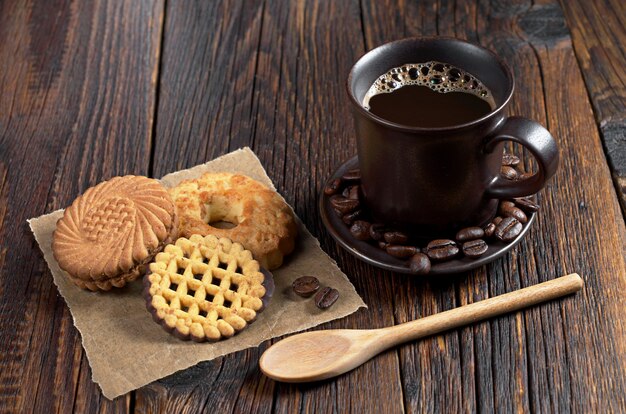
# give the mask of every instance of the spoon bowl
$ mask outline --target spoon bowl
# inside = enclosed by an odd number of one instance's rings
[[[307,332],[289,337],[277,343],[266,351],[260,359],[261,370],[272,379],[285,382],[304,382],[321,380],[333,377],[354,369],[382,351],[388,341],[381,340],[382,330],[367,330],[337,329]]]

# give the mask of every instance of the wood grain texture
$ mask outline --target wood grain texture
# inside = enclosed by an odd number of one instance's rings
[[[617,0],[564,2],[564,12],[555,0],[474,1],[434,0],[258,1],[236,0],[197,3],[132,1],[121,2],[33,1],[0,3],[0,316],[0,341],[7,350],[0,355],[0,411],[115,412],[443,412],[626,412],[626,276],[626,230],[603,147],[601,132],[615,172],[623,154],[623,72],[623,42],[624,10]],[[576,296],[405,345],[386,352],[348,374],[321,383],[293,385],[274,382],[260,373],[257,360],[270,343],[196,366],[112,401],[105,400],[94,383],[68,309],[58,294],[24,220],[64,206],[87,187],[114,175],[129,173],[159,175],[205,161],[245,145],[252,146],[279,190],[352,281],[370,308],[320,328],[380,328],[440,312],[578,271],[585,279],[586,288]],[[517,82],[509,113],[529,117],[547,126],[557,139],[561,152],[561,169],[540,196],[541,211],[527,238],[504,258],[466,274],[436,278],[414,278],[383,271],[357,261],[334,243],[322,225],[316,206],[322,183],[340,163],[357,152],[344,84],[350,67],[363,52],[384,42],[408,36],[436,34],[464,38],[493,49],[510,64]],[[510,145],[530,170],[535,164],[525,151]]]
[[[577,292],[583,287],[583,280],[575,273],[466,305],[462,306],[405,323],[377,329],[341,329],[319,330],[292,335],[274,344],[262,354],[259,363],[262,372],[269,377],[283,382],[296,383],[319,381],[335,377],[350,371],[364,363],[383,351],[400,344],[430,336],[519,310]]]
[[[343,82],[351,65],[363,50],[362,36],[358,3],[322,3],[312,1],[292,4],[230,2],[219,5],[207,4],[195,9],[173,3],[168,3],[157,128],[154,173],[160,175],[171,170],[196,164],[247,144],[257,153],[276,186],[314,234],[320,235],[321,229],[316,200],[321,184],[337,164],[355,152],[352,136],[344,124],[351,122],[345,100]],[[348,377],[322,384],[295,386],[275,383],[262,376],[257,365],[263,347],[244,351],[196,368],[198,376],[189,380],[173,378],[176,387],[160,382],[137,391],[137,411],[156,411],[163,408],[162,401],[176,401],[183,411],[193,412],[205,406],[219,406],[225,411],[238,411],[247,408],[256,412],[306,410],[320,412],[349,409],[359,411],[381,408],[391,401],[391,412],[403,411],[397,355],[392,352],[362,368],[362,374],[357,379]],[[374,272],[342,254],[339,264],[350,276],[361,274],[367,294],[360,290],[363,297],[391,296],[390,287],[381,279],[368,280]],[[393,323],[391,303],[368,302],[372,306],[383,308],[374,314],[360,311],[357,317],[361,324],[383,326]],[[349,390],[364,387],[372,389],[372,399],[363,400]],[[373,374],[381,369],[389,373],[389,382],[380,385]],[[346,327],[346,321],[337,321],[327,326]],[[227,391],[216,387],[221,383],[231,384]],[[330,245],[327,235],[322,246]],[[222,16],[214,21],[207,16]]]
[[[0,355],[0,411],[17,412],[90,412],[125,411],[129,408],[130,395],[111,402],[105,399],[91,379],[91,373],[67,307],[59,295],[26,223],[26,219],[63,207],[89,186],[117,174],[148,172],[153,108],[155,101],[154,86],[162,12],[159,2],[78,2],[56,1],[0,2],[0,201],[1,276],[0,281],[0,335],[3,351]]]
[[[407,299],[402,295],[396,303],[400,322],[478,300],[552,278],[561,273],[574,270],[602,276],[593,279],[592,291],[600,292],[601,298],[569,300],[498,319],[489,323],[400,348],[407,411],[433,411],[442,406],[450,407],[452,411],[540,411],[582,410],[623,407],[623,397],[608,390],[620,370],[606,367],[624,364],[614,359],[620,354],[621,342],[613,339],[624,335],[623,314],[608,316],[598,311],[605,300],[616,304],[614,310],[619,312],[622,300],[613,291],[613,286],[623,286],[624,250],[624,227],[607,181],[608,170],[590,111],[585,109],[586,92],[576,65],[558,4],[549,4],[532,8],[529,2],[493,2],[428,2],[424,3],[376,2],[376,9],[364,15],[368,48],[405,35],[451,35],[476,41],[494,50],[510,64],[517,80],[516,91],[508,113],[530,117],[549,127],[558,139],[563,159],[559,174],[542,194],[544,206],[537,225],[526,241],[506,257],[479,270],[450,280],[407,284]],[[613,351],[605,355],[593,353],[596,362],[586,362],[587,376],[566,372],[571,361],[590,357],[578,339],[578,331],[570,339],[570,320],[577,320],[582,315],[593,319],[600,332],[612,332],[605,340]],[[598,249],[600,241],[593,218],[579,219],[582,208],[588,214],[609,214],[618,224],[611,227],[609,239],[619,241],[612,252],[606,254]],[[420,28],[402,22],[402,16],[412,19],[419,15],[424,23]],[[581,197],[578,190],[582,188],[598,188],[598,194]],[[576,234],[597,235],[595,240],[566,236],[575,227]],[[589,158],[582,173],[577,158]],[[607,196],[606,206],[590,201]],[[593,183],[580,185],[588,172]],[[598,388],[603,390],[604,399],[596,393]],[[547,61],[558,56],[562,61]],[[569,120],[557,123],[555,118]]]
[[[577,60],[582,72],[604,143],[606,153],[620,200],[623,213],[626,217],[626,50],[626,7],[622,1],[602,0],[586,1],[574,0],[562,2],[563,7],[571,33]]]

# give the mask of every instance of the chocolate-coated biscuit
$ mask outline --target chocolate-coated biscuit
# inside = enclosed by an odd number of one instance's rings
[[[270,273],[261,269],[258,262],[254,260],[250,251],[244,249],[241,244],[211,235],[206,236],[194,235],[189,238],[179,238],[176,242],[165,247],[164,251],[158,254],[149,266],[149,272],[144,278],[144,293],[147,308],[151,313],[154,320],[170,333],[183,340],[191,339],[198,342],[215,341],[233,336],[255,320],[257,315],[266,305],[274,290],[273,279]]]

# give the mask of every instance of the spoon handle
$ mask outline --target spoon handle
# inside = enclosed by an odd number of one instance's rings
[[[573,293],[581,289],[584,282],[578,274],[573,273],[562,277],[474,303],[439,313],[413,321],[381,329],[381,336],[385,343],[385,348],[401,343],[431,335],[517,310]]]

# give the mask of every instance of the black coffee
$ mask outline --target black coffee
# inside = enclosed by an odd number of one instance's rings
[[[496,106],[489,91],[480,81],[470,74],[449,64],[438,62],[428,62],[416,64],[408,64],[392,69],[377,79],[365,96],[363,106],[375,115],[398,124],[416,127],[445,127],[463,124],[480,118],[491,112]]]

